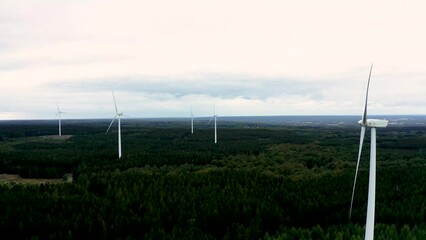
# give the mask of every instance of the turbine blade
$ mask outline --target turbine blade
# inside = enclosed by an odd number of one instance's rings
[[[209,121],[207,125],[209,125],[213,119],[215,117],[213,116]]]
[[[115,108],[116,112],[117,115],[118,113],[118,111],[116,102],[113,90],[112,91],[112,92],[114,103]]]
[[[366,93],[365,103],[364,110],[362,118],[362,122],[364,126],[366,124],[367,114],[368,97],[370,81],[373,65],[373,64],[372,62],[370,69],[370,71],[368,81]]]
[[[107,134],[109,131],[113,123],[117,117],[117,114],[112,120],[105,134]]]
[[[57,102],[56,104],[58,113],[59,111],[60,113],[60,110]]]
[[[363,143],[365,134],[365,126],[362,126],[360,135],[360,139],[359,150],[357,162],[355,175],[353,188],[351,200],[350,210],[349,214],[349,218],[351,218],[352,209],[353,205],[353,201],[354,197],[356,183],[359,166],[361,154],[362,152]]]

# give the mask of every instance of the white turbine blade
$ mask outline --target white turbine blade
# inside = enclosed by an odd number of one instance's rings
[[[58,115],[60,119],[60,114],[64,112],[61,112],[59,108],[58,103],[56,103],[57,109],[57,113],[55,119],[58,118]]]
[[[215,117],[213,116],[209,121],[207,125],[209,125],[213,119]]]
[[[362,125],[360,137],[359,152],[357,162],[355,175],[353,188],[351,202],[350,209],[349,218],[351,218],[352,209],[353,205],[353,201],[354,197],[355,189],[357,178],[358,171],[359,167],[360,159],[362,151],[363,144],[365,133],[365,127],[363,126]]]
[[[112,120],[105,134],[107,134],[109,131],[114,121],[117,117],[119,115],[116,115]]]
[[[118,113],[118,111],[116,102],[113,90],[112,91],[112,92],[114,103],[115,108],[116,112],[117,115]]]
[[[367,118],[367,113],[368,97],[370,81],[373,66],[373,62],[371,65],[368,81],[366,93],[365,103],[364,110],[362,118],[362,122],[364,126],[365,126]]]

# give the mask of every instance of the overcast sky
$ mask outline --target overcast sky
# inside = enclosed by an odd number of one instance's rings
[[[57,102],[64,113],[63,118],[109,118],[115,114],[111,90],[114,89],[119,110],[132,117],[188,117],[191,106],[196,117],[211,115],[215,104],[218,115],[266,115],[361,114],[370,64],[374,62],[370,92],[369,114],[426,114],[426,26],[426,1],[366,0],[349,1],[333,0],[313,1],[261,0],[133,0],[110,1],[106,0],[0,0],[0,119],[46,119],[55,117]]]

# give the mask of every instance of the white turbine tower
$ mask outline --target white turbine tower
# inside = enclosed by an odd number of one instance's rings
[[[123,113],[119,113],[118,110],[114,94],[113,90],[112,92],[114,103],[116,114],[108,128],[108,131],[107,129],[106,134],[108,133],[111,127],[114,122],[115,119],[118,118],[118,155],[120,159],[122,155],[121,146],[121,116],[123,116]]]
[[[190,112],[191,118],[191,133],[192,135],[194,131],[193,120],[194,120],[193,117],[194,117],[192,107],[191,108],[191,114]]]
[[[215,141],[215,145],[217,142],[217,115],[215,110],[215,106],[214,109],[213,115],[209,122],[208,123],[209,125],[214,118],[214,125]]]
[[[56,104],[57,106],[57,112],[56,117],[58,117],[59,123],[59,136],[62,136],[61,129],[61,114],[65,112],[60,111],[58,104]]]
[[[368,81],[365,101],[364,112],[362,116],[362,120],[358,122],[361,126],[360,142],[354,182],[352,194],[350,210],[349,217],[351,217],[352,208],[356,182],[359,166],[360,159],[361,155],[365,132],[366,127],[370,127],[371,129],[370,161],[369,178],[368,199],[367,212],[366,225],[365,236],[365,240],[374,240],[374,229],[375,207],[376,180],[376,128],[385,128],[388,124],[388,120],[372,119],[367,119],[368,92],[369,91],[370,79],[373,65],[372,63],[370,70]]]

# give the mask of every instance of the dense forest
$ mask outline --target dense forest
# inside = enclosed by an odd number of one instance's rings
[[[123,158],[117,159],[117,128],[105,135],[108,121],[64,121],[63,134],[73,135],[62,138],[48,137],[57,134],[55,122],[45,121],[0,122],[0,174],[15,174],[28,179],[47,179],[62,178],[67,174],[72,174],[73,182],[33,184],[0,181],[0,239],[210,239],[363,239],[366,214],[369,156],[369,131],[366,137],[351,220],[348,216],[359,141],[359,126],[299,126],[238,123],[223,123],[219,124],[218,143],[213,143],[213,127],[197,120],[194,134],[190,134],[189,121],[155,122],[126,119],[122,121]],[[426,239],[426,126],[391,126],[386,129],[379,129],[377,141],[377,186],[375,239]]]

